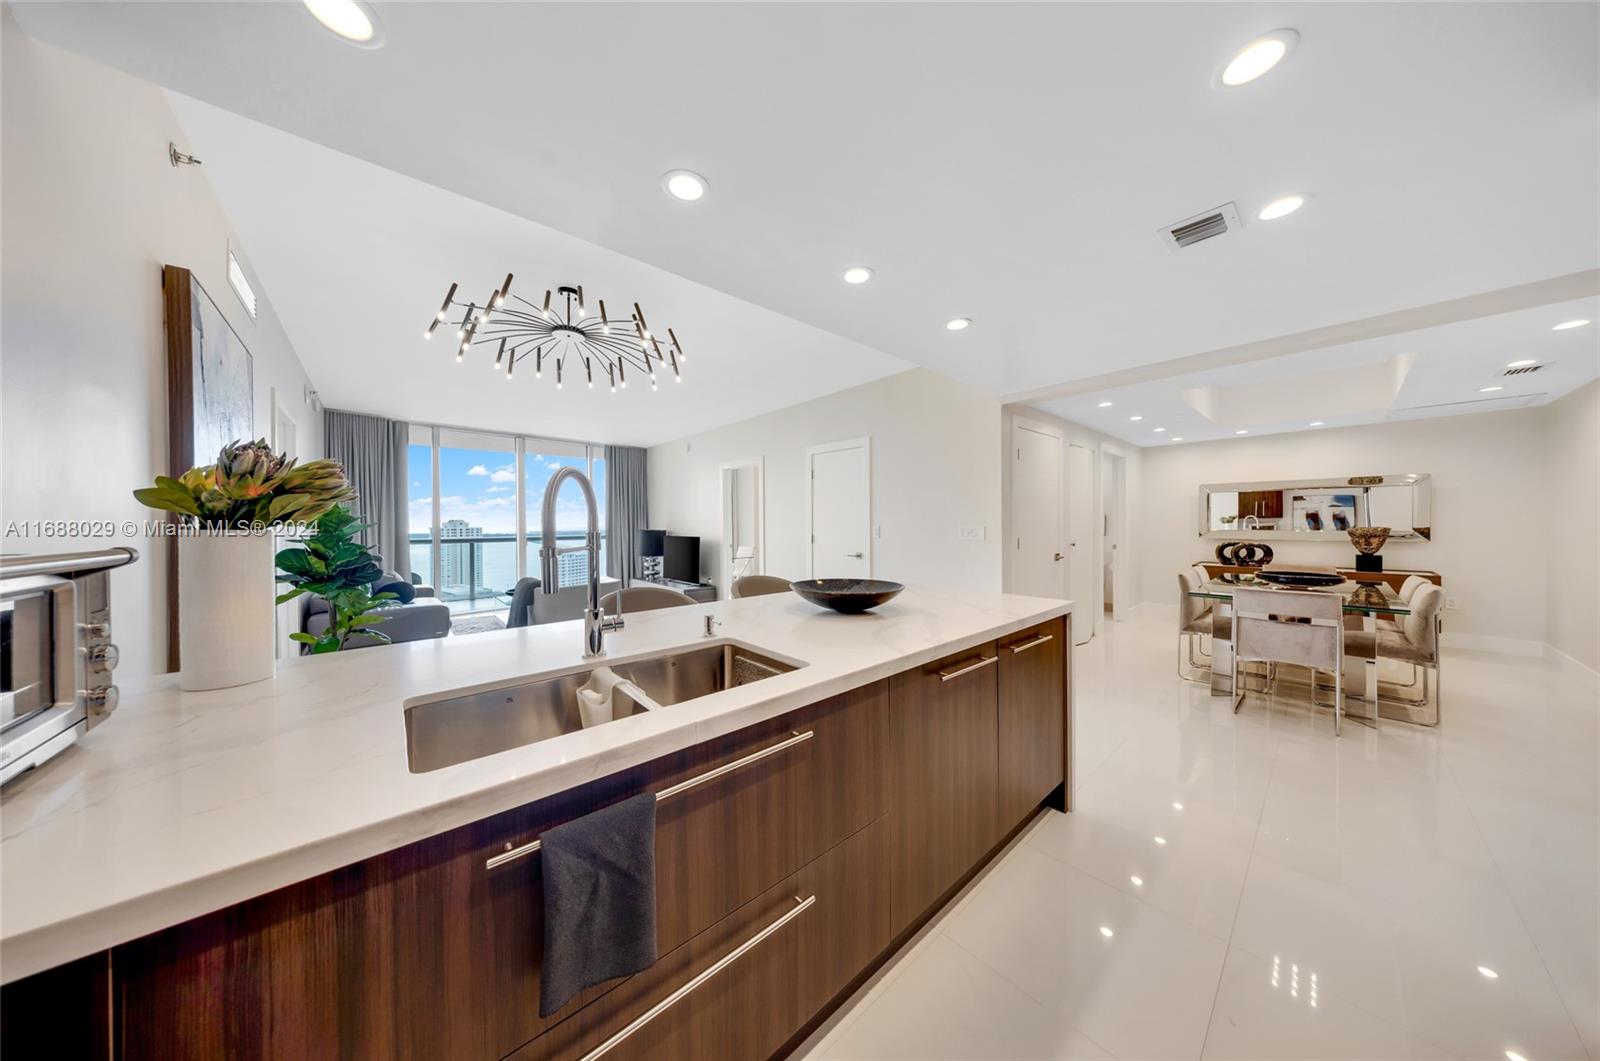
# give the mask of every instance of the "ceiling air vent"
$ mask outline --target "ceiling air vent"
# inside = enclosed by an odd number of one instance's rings
[[[1240,222],[1235,203],[1230,202],[1157,230],[1160,236],[1169,249],[1175,251],[1238,229]]]
[[[1542,364],[1525,365],[1506,369],[1501,375],[1508,377],[1519,376],[1534,373],[1547,366]]]

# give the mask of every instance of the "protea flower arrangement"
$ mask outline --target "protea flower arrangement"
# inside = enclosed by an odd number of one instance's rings
[[[182,688],[189,691],[216,689],[271,678],[275,669],[273,529],[289,524],[316,524],[337,505],[356,496],[337,460],[316,460],[301,464],[274,450],[263,439],[249,442],[233,441],[221,449],[215,464],[192,468],[177,478],[157,476],[154,486],[133,491],[136,498],[146,506],[178,514],[194,532],[178,538],[180,676]]]
[[[176,479],[157,475],[154,486],[133,491],[137,500],[150,507],[175,513],[200,526],[212,528],[276,527],[286,523],[312,524],[339,503],[353,500],[356,494],[347,481],[342,467],[336,460],[315,460],[302,464],[276,451],[263,439],[250,442],[233,441],[223,447],[215,464],[192,468]]]

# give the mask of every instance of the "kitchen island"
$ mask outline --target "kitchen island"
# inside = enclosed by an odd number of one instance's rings
[[[407,710],[466,693],[504,690],[583,668],[577,624],[565,623],[286,661],[270,682],[207,693],[181,693],[167,678],[126,697],[116,716],[71,752],[4,791],[0,865],[0,959],[7,1049],[20,1046],[35,1020],[118,1045],[118,1057],[581,1057],[609,1044],[606,1056],[770,1057],[820,1019],[1046,803],[1066,810],[1070,740],[1070,603],[1018,596],[911,589],[871,614],[835,616],[786,593],[640,614],[607,639],[608,660],[618,664],[675,649],[720,643],[788,662],[794,669],[662,708],[435,769],[420,769],[408,741]],[[637,793],[678,788],[685,794],[659,804],[657,842],[658,963],[644,973],[590,988],[547,1019],[537,1016],[542,897],[534,841],[542,830]],[[706,615],[723,624],[705,639]]]

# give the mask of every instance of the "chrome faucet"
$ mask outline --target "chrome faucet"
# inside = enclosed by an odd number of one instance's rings
[[[1244,516],[1241,525],[1244,529],[1259,529],[1259,519],[1255,514],[1251,514]]]
[[[602,614],[599,595],[599,566],[600,539],[596,497],[589,479],[574,467],[567,466],[559,469],[549,480],[543,499],[541,527],[541,585],[544,593],[555,593],[560,589],[558,559],[560,555],[581,552],[587,553],[587,597],[584,615],[584,659],[604,656],[604,635],[607,630],[622,628],[624,623],[620,610],[620,594],[618,600],[619,614],[608,618]],[[557,496],[561,486],[569,478],[574,479],[582,490],[587,508],[587,530],[584,545],[562,549],[556,545],[555,513]]]

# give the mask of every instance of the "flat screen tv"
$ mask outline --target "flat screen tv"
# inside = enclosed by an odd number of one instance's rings
[[[700,555],[700,540],[698,536],[687,536],[668,534],[665,539],[665,547],[663,571],[664,577],[670,580],[693,583],[698,583],[700,579],[699,559]]]

